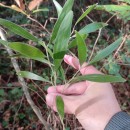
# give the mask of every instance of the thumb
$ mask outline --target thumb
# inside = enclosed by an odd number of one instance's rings
[[[94,66],[90,65],[91,66],[87,66],[87,63],[84,63],[84,66],[86,67],[80,67],[80,64],[78,59],[69,55],[65,55],[64,57],[64,61],[69,65],[78,70],[80,69],[80,71],[82,75],[91,74],[101,74],[101,72],[97,70]]]

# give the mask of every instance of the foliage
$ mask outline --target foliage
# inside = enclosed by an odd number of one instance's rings
[[[58,84],[62,84],[63,82],[68,83],[72,83],[79,82],[85,80],[93,81],[98,82],[125,82],[126,80],[119,75],[120,66],[116,63],[116,59],[114,59],[113,53],[117,51],[122,43],[125,35],[123,32],[117,34],[113,39],[109,41],[109,45],[103,42],[103,47],[98,50],[99,51],[94,52],[95,56],[91,60],[90,55],[94,51],[90,49],[92,45],[87,44],[86,41],[90,39],[95,40],[96,38],[95,34],[96,34],[98,30],[103,30],[105,31],[110,28],[108,22],[104,22],[100,20],[102,22],[97,22],[97,21],[81,25],[86,17],[87,17],[96,10],[105,11],[113,15],[118,17],[123,20],[127,23],[130,19],[129,15],[130,9],[129,5],[122,6],[116,5],[100,5],[94,4],[90,6],[75,20],[75,16],[76,12],[72,10],[73,5],[75,0],[67,0],[63,7],[55,0],[52,0],[55,6],[57,11],[57,19],[55,25],[50,29],[53,32],[50,34],[47,29],[41,26],[40,22],[30,17],[37,14],[42,11],[48,11],[47,8],[39,9],[35,10],[30,8],[30,12],[25,10],[25,8],[17,3],[19,7],[13,6],[6,6],[2,4],[2,6],[6,7],[10,9],[10,8],[18,12],[21,12],[25,17],[31,21],[38,23],[41,29],[38,31],[44,30],[45,37],[40,38],[39,36],[35,36],[26,29],[14,23],[9,20],[7,20],[0,18],[0,25],[5,28],[12,33],[7,34],[9,35],[15,34],[22,38],[22,42],[17,41],[17,37],[14,43],[10,40],[7,42],[0,39],[0,43],[10,48],[15,52],[13,56],[23,61],[26,59],[31,59],[30,61],[33,63],[37,63],[44,66],[43,73],[44,74],[38,73],[37,68],[32,68],[31,71],[26,71],[26,67],[19,72],[18,75],[19,76],[26,78],[33,82],[32,80],[41,81],[45,84],[54,86]],[[104,65],[109,75],[105,74],[105,75],[96,74],[98,75],[91,75],[79,76],[75,77],[75,72],[74,75],[73,80],[72,80],[66,76],[65,68],[63,63],[62,63],[64,55],[68,53],[77,56],[81,65],[86,61],[88,61],[90,66],[91,63],[96,65],[102,63],[104,59],[111,63]],[[57,109],[61,119],[63,125],[64,111],[64,103],[61,97],[59,95],[56,99]],[[17,98],[21,97],[23,93],[20,88],[14,88],[10,93],[10,95],[17,95]],[[0,89],[0,98],[3,97],[5,92],[4,89]],[[25,115],[22,113],[18,115],[18,118],[23,119],[25,118]],[[122,53],[123,59],[129,63],[129,57],[125,56],[124,57]],[[35,46],[32,44],[28,44],[30,42],[36,44]],[[36,89],[30,83],[31,88]],[[6,126],[6,122],[2,123]],[[104,66],[100,65],[100,68]]]

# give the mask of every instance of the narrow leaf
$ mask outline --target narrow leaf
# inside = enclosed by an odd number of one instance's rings
[[[19,26],[7,20],[1,19],[0,17],[0,25],[1,25],[7,28],[12,32],[25,38],[33,41],[36,42],[39,40],[31,34],[26,30]]]
[[[59,17],[61,13],[63,8],[61,6],[56,0],[53,0],[53,2],[57,10],[58,17]]]
[[[41,9],[37,9],[32,12],[32,13],[43,12],[48,12],[50,10],[48,8],[45,8]]]
[[[77,24],[85,17],[95,8],[97,4],[93,4],[95,5],[90,6],[79,18],[76,23]]]
[[[64,119],[64,102],[61,96],[56,96],[56,104],[57,110],[62,120]]]
[[[65,17],[61,24],[61,25],[57,33],[56,40],[55,38],[54,49],[53,51],[54,57],[57,53],[66,52],[68,47],[68,44],[71,33],[71,29],[73,16],[73,12],[71,10]],[[55,69],[58,69],[64,56],[64,54],[62,53],[63,54],[60,59],[57,59],[55,56],[54,61]]]
[[[18,72],[18,75],[24,78],[28,78],[29,79],[41,81],[50,83],[51,82],[47,80],[42,77],[35,74],[31,72],[27,71],[22,71]]]
[[[17,42],[13,42],[9,44],[9,47],[17,52],[21,53],[23,55],[27,56],[29,58],[37,60],[43,59],[45,56],[39,49],[30,45],[23,43]]]
[[[122,37],[120,38],[110,45],[108,46],[104,49],[98,52],[96,56],[90,61],[90,64],[92,64],[105,58],[111,54],[112,52],[118,48],[122,40]]]
[[[110,82],[112,83],[117,82],[125,82],[126,80],[120,76],[107,75],[97,74],[91,74],[89,75],[79,76],[75,78],[70,82],[71,84],[77,82],[88,80],[88,81],[99,82],[103,83]]]
[[[68,13],[69,12],[71,11],[74,1],[75,0],[67,0],[65,4],[59,17],[53,29],[52,35],[51,38],[51,42],[53,42],[54,41],[56,37],[61,24],[64,18]],[[62,31],[62,33],[63,33],[63,32]]]
[[[87,49],[86,44],[82,37],[83,36],[79,36],[81,35],[77,32],[76,33],[76,38],[78,49],[78,55],[79,61],[81,65],[86,61],[87,55]]]
[[[101,28],[105,27],[106,26],[108,25],[105,23],[99,22],[95,22],[90,24],[89,24],[83,28],[78,32],[81,34],[86,34],[94,32],[100,29]]]

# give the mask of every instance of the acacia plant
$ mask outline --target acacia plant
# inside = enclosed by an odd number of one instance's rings
[[[99,30],[99,32],[108,25],[108,21],[104,23],[105,22],[93,22],[85,26],[78,30],[75,29],[77,25],[82,20],[93,10],[103,10],[108,12],[115,16],[115,15],[125,20],[129,20],[127,16],[130,10],[130,6],[126,5],[125,6],[111,5],[100,5],[96,4],[89,6],[86,10],[78,19],[74,25],[72,25],[74,12],[72,10],[73,5],[75,0],[67,0],[63,7],[55,0],[53,0],[55,6],[57,10],[58,16],[57,20],[55,24],[52,32],[50,35],[48,43],[38,38],[33,35],[28,31],[16,24],[4,19],[0,18],[0,25],[13,33],[22,37],[26,39],[34,42],[38,45],[41,45],[45,50],[44,52],[34,46],[28,44],[28,42],[25,43],[21,42],[7,42],[5,37],[2,37],[4,33],[1,33],[1,38],[0,43],[4,45],[9,53],[20,81],[22,84],[27,99],[30,104],[32,103],[31,98],[27,95],[29,95],[26,84],[23,78],[29,78],[27,79],[37,80],[48,83],[50,85],[56,86],[58,84],[57,79],[59,79],[58,74],[60,72],[62,76],[62,79],[68,88],[70,84],[81,81],[86,80],[97,82],[125,82],[126,80],[120,76],[95,74],[80,76],[78,70],[71,79],[67,80],[62,65],[63,58],[65,54],[71,54],[76,57],[76,54],[72,53],[72,48],[77,48],[78,57],[81,67],[84,62],[86,62],[90,65],[94,64],[102,60],[120,49],[121,45],[125,42],[127,38],[127,34],[123,34],[119,36],[119,38],[105,48],[101,50],[93,57],[94,49],[89,56],[87,44],[85,41],[90,34]],[[41,62],[47,65],[50,70],[51,74],[47,75],[47,78],[31,72],[24,70],[20,70],[17,63],[16,58],[23,58],[30,59]],[[56,99],[58,113],[63,124],[64,112],[64,104],[61,97],[59,95]],[[29,14],[23,11],[19,11],[21,9],[15,8],[16,12],[17,11],[21,12],[29,18],[30,18]],[[31,105],[36,114],[39,115],[36,108]],[[37,117],[41,120],[43,120],[40,114],[40,116]],[[97,41],[96,40],[94,47],[96,46]],[[16,53],[12,53],[11,49],[12,50]],[[44,120],[43,123],[45,126],[44,122]]]

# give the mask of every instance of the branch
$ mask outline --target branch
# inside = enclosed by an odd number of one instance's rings
[[[31,97],[28,91],[28,88],[24,79],[25,78],[23,78],[19,76],[18,77],[19,81],[22,86],[23,91],[28,102],[33,110],[37,116],[38,118],[45,127],[46,130],[50,130],[50,127],[45,120],[42,115],[41,112],[37,106],[36,106],[31,98]],[[10,57],[11,55],[11,58],[12,56],[11,61],[16,72],[17,74],[20,70],[19,66],[15,58],[12,57],[13,56],[13,52],[12,51],[9,47],[5,46],[6,49]],[[2,29],[0,27],[0,35],[1,39],[7,41],[6,37]]]

